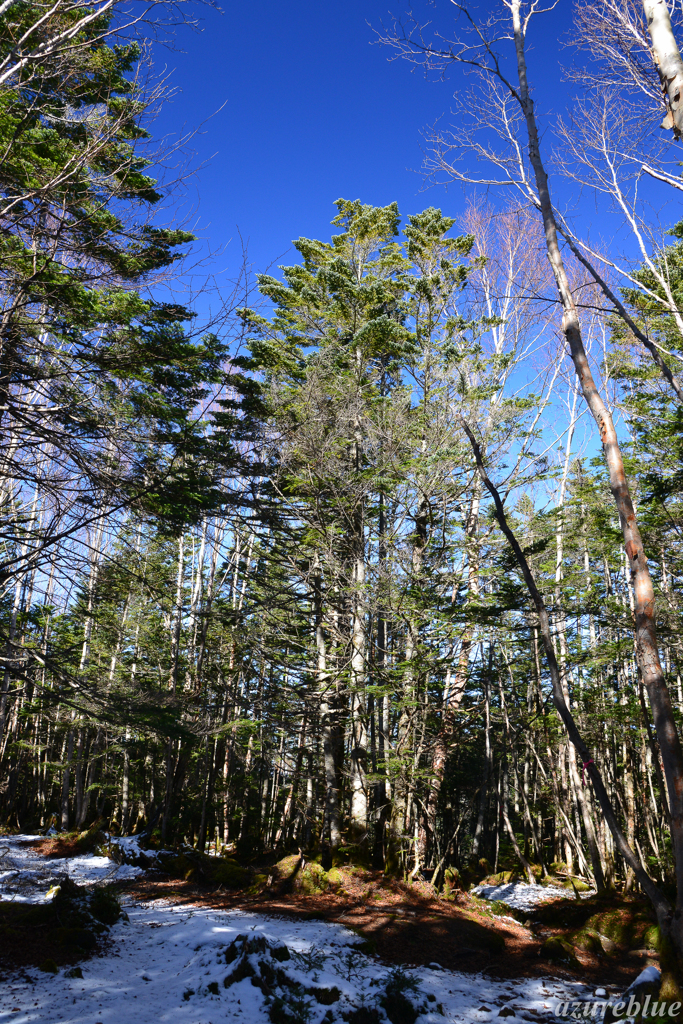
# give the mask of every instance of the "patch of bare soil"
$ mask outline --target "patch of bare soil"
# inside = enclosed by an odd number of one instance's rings
[[[55,859],[68,858],[78,856],[83,852],[78,844],[78,833],[73,836],[59,836],[46,838],[29,843],[30,848],[34,850],[41,855],[49,859]]]
[[[542,941],[551,934],[563,934],[560,928],[543,927],[535,932],[512,919],[495,917],[462,892],[450,901],[435,897],[428,883],[405,884],[384,879],[381,873],[363,872],[363,879],[345,879],[343,893],[329,892],[317,895],[269,890],[253,896],[210,888],[162,876],[142,877],[120,887],[132,897],[143,902],[161,898],[183,905],[197,904],[221,910],[243,909],[267,914],[323,920],[348,926],[367,942],[366,949],[388,963],[418,967],[436,963],[449,970],[471,973],[484,972],[497,979],[511,979],[523,976],[557,977],[625,988],[644,967],[658,961],[644,951],[618,952],[600,957],[577,950],[580,972],[540,958]]]
[[[27,845],[41,855],[49,859],[71,858],[95,851],[97,847],[106,842],[106,838],[99,828],[99,822],[96,825],[83,832],[64,833],[42,839],[30,841]]]

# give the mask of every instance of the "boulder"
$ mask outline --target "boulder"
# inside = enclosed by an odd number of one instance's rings
[[[563,964],[573,969],[580,969],[580,964],[570,943],[556,935],[546,939],[542,945],[540,952],[541,957],[552,962]]]

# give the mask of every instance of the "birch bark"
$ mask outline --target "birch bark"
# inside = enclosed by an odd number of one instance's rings
[[[676,139],[680,139],[683,132],[683,104],[682,100],[683,82],[683,61],[673,31],[668,8],[665,0],[643,0],[643,8],[652,42],[653,54],[662,85],[662,89],[668,100],[669,110],[662,124],[663,128],[671,129]]]

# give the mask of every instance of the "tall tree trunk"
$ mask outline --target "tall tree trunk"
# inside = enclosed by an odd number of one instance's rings
[[[438,803],[454,732],[457,715],[469,679],[469,663],[474,631],[473,624],[466,622],[463,633],[457,669],[454,678],[446,691],[439,728],[434,741],[424,823],[420,832],[420,854],[423,864],[427,859],[429,843],[436,834]],[[481,489],[481,480],[475,475],[469,507],[465,523],[465,543],[468,561],[468,604],[479,592],[479,550],[477,538]]]
[[[69,789],[71,782],[71,768],[74,757],[74,729],[70,727],[67,742],[67,764],[61,775],[61,828],[66,831],[69,827]]]
[[[178,538],[178,552],[176,586],[174,613],[172,617],[171,648],[169,688],[172,695],[176,696],[183,611],[184,551],[184,534],[181,532]],[[172,810],[174,770],[175,763],[174,754],[174,741],[168,736],[166,745],[164,810],[162,819],[161,834],[162,841],[166,841]]]
[[[352,650],[351,655],[351,712],[350,787],[351,791],[350,810],[351,838],[356,842],[365,842],[367,835],[368,796],[366,779],[368,738],[366,696],[366,660],[367,650],[365,582],[365,548],[362,512],[358,513],[354,541],[355,553],[354,557],[352,626],[351,635]]]
[[[471,854],[473,860],[479,856],[484,834],[485,815],[488,798],[489,781],[492,771],[491,725],[490,706],[490,698],[491,694],[490,679],[492,664],[492,648],[489,646],[489,672],[485,675],[484,688],[484,760],[480,785],[478,813],[473,838]]]
[[[548,253],[563,309],[563,330],[585,400],[597,424],[609,473],[610,487],[617,507],[635,593],[636,648],[638,661],[651,705],[665,771],[672,821],[672,832],[677,888],[676,914],[643,869],[619,828],[610,803],[608,822],[618,848],[626,860],[633,868],[640,883],[653,901],[662,930],[672,938],[679,959],[683,962],[683,754],[674,719],[672,704],[661,666],[657,644],[654,589],[630,493],[618,440],[612,417],[595,384],[583,343],[579,318],[559,246],[556,222],[550,194],[547,175],[542,162],[533,102],[528,87],[524,36],[527,22],[522,24],[519,0],[511,0],[510,9],[512,14],[519,82],[519,98],[526,122],[530,161],[534,172]],[[588,767],[597,792],[601,786],[595,764]],[[572,731],[576,733],[576,727],[572,720]]]
[[[274,846],[278,848],[287,841],[287,836],[300,778],[305,746],[306,729],[307,721],[305,715],[302,720],[299,732],[294,768],[292,774],[290,787],[285,802],[281,822],[275,837]]]
[[[324,625],[323,598],[323,580],[319,556],[316,555],[313,571],[315,634],[317,665],[316,670],[317,685],[320,703],[320,720],[322,736],[323,769],[325,782],[324,819],[321,840],[324,849],[325,824],[329,829],[330,845],[329,866],[332,866],[332,859],[341,842],[338,768],[335,755],[337,746],[335,735],[337,710],[332,689],[334,684],[328,673],[327,666],[327,644]]]

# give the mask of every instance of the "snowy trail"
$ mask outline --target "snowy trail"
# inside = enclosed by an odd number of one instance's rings
[[[89,854],[77,857],[48,859],[32,848],[31,844],[45,838],[39,835],[0,837],[0,900],[35,903],[46,902],[49,898],[49,891],[66,873],[78,884],[108,883],[134,878],[142,873],[142,869],[128,864],[117,865],[105,856]]]
[[[67,978],[64,970],[53,976],[34,970],[18,972],[4,983],[0,1020],[24,1024],[120,1024],[134,1020],[136,1024],[215,1024],[230,1019],[251,1024],[270,1024],[264,997],[248,977],[225,990],[223,983],[228,972],[223,951],[238,934],[261,934],[287,945],[294,955],[290,973],[304,984],[339,988],[346,1009],[377,1002],[377,985],[388,977],[389,968],[349,947],[359,938],[341,926],[314,922],[294,922],[240,912],[224,913],[157,903],[145,905],[127,904],[128,922],[121,922],[112,929],[110,949],[104,955],[82,963],[83,978]],[[591,997],[592,991],[580,985],[542,979],[521,979],[513,983],[433,969],[412,971],[434,1009],[420,1015],[418,1024],[441,1024],[459,1021],[486,1022],[496,1018],[504,1005],[509,1009],[508,1018],[525,1021],[554,1020],[557,1000]],[[310,1024],[321,1024],[329,1008],[310,999]]]
[[[141,904],[130,900],[124,905],[128,916],[112,927],[102,955],[80,962],[81,978],[65,967],[54,975],[32,968],[7,972],[0,981],[0,1024],[178,1024],[219,1024],[228,1020],[245,1024],[273,1024],[272,1007],[260,985],[263,957],[243,954],[254,978],[230,979],[234,964],[228,948],[238,936],[263,937],[276,946],[286,945],[290,953],[282,966],[268,954],[271,969],[286,968],[287,978],[309,990],[301,1005],[301,1020],[308,1024],[363,1024],[354,1012],[363,1007],[373,1008],[376,1024],[390,1024],[380,1001],[393,970],[355,948],[359,936],[338,924],[277,918],[243,911],[220,912],[203,907],[180,906],[161,900]],[[593,989],[580,984],[550,978],[495,981],[483,976],[445,971],[435,965],[406,972],[418,982],[413,997],[419,1012],[416,1024],[486,1024],[494,1020],[553,1022],[558,1001],[594,998]],[[66,872],[81,885],[140,875],[141,868],[114,865],[107,857],[88,856],[48,861],[27,845],[40,837],[19,836],[0,839],[0,899],[40,903],[52,898],[49,890]],[[332,1003],[311,998],[312,988],[338,990]],[[275,992],[291,998],[271,977]],[[292,1018],[284,1018],[280,1024],[291,1024]]]

